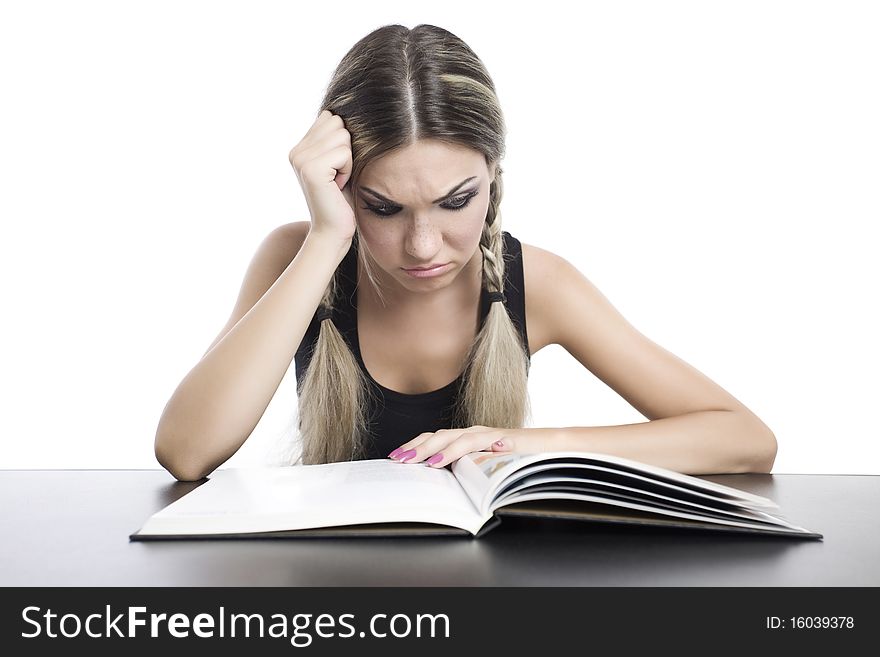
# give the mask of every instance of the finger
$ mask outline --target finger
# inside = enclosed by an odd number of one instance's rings
[[[403,462],[410,463],[419,463],[429,456],[434,454],[444,448],[461,434],[462,429],[443,429],[432,433],[428,432],[421,434],[414,439],[405,444],[395,458]]]
[[[507,452],[513,450],[512,442],[509,438],[505,438],[494,441],[490,446],[486,448],[487,451],[500,452]]]
[[[416,452],[411,456],[402,455],[401,458],[406,458],[405,462],[410,464],[417,463],[422,463],[431,456],[448,448],[460,435],[461,429],[453,430],[441,430],[430,435],[424,440],[412,448]]]
[[[352,174],[353,162],[351,147],[345,146],[345,161],[340,168],[337,169],[337,176],[335,180],[340,189],[344,189]]]
[[[429,438],[434,435],[434,432],[424,432],[413,438],[391,452],[388,456],[390,458],[399,458],[407,451],[415,449]]]
[[[333,114],[327,109],[320,111],[301,139],[302,142],[314,135],[321,125],[325,123]]]
[[[485,447],[487,440],[486,436],[478,433],[463,434],[440,450],[436,450],[433,454],[425,454],[425,463],[431,467],[438,468],[442,468],[449,464],[470,453],[480,451]]]
[[[341,116],[334,114],[328,114],[320,117],[310,129],[306,136],[311,140],[322,139],[329,134],[337,131],[341,133],[350,134],[344,127],[344,121]]]
[[[303,162],[307,162],[337,147],[347,147],[350,152],[351,146],[351,140],[350,133],[344,130],[336,130],[326,134],[313,135],[306,139],[304,139],[291,150],[291,156],[294,149],[297,160]]]

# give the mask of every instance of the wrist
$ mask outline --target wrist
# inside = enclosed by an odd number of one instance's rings
[[[337,263],[342,260],[347,253],[351,246],[352,238],[347,238],[325,233],[310,229],[305,239],[304,246],[308,245],[310,250],[316,250],[321,251],[336,259]]]
[[[513,452],[536,453],[558,451],[565,451],[570,449],[567,435],[564,429],[553,427],[543,427],[539,428],[522,428],[513,430],[513,440],[514,444]]]

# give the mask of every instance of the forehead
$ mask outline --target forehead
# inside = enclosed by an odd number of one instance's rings
[[[408,187],[424,188],[444,187],[458,182],[467,177],[486,172],[485,157],[477,150],[464,146],[426,139],[418,141],[390,152],[375,160],[365,167],[361,175],[361,183],[371,187],[384,184],[402,189]]]

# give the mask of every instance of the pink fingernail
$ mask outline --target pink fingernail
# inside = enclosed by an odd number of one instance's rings
[[[442,460],[443,456],[442,453],[439,453],[434,455],[425,461],[426,464],[431,465],[438,462]]]
[[[392,453],[388,454],[388,458],[394,458],[401,453],[402,449],[402,448],[399,447],[391,452]]]
[[[404,462],[408,459],[413,458],[417,453],[415,449],[411,449],[399,455],[399,461]]]

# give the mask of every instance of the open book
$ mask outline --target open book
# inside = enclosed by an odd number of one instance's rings
[[[479,536],[498,525],[505,516],[527,516],[655,526],[692,528],[822,539],[822,535],[797,526],[768,511],[780,508],[772,500],[688,475],[606,454],[564,451],[527,454],[479,452],[466,455],[443,469],[382,459],[280,467],[259,467],[218,470],[203,484],[153,515],[130,539],[219,538],[321,536],[387,536],[455,534]]]

